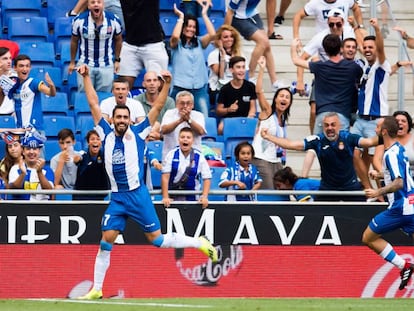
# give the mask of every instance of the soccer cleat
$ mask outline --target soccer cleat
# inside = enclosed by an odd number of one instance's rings
[[[407,262],[406,263],[404,267],[401,271],[400,274],[401,278],[401,282],[399,286],[399,290],[403,290],[407,285],[412,275],[414,269],[414,265]]]
[[[98,291],[93,288],[86,294],[86,295],[78,297],[77,299],[84,300],[93,300],[102,299],[103,297],[103,295],[102,290]]]
[[[209,257],[212,261],[213,262],[217,262],[218,260],[218,254],[216,249],[205,236],[201,236],[198,238],[201,242],[201,247],[200,245],[199,250]]]

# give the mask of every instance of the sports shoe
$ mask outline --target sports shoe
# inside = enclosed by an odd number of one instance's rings
[[[213,262],[217,262],[218,260],[218,254],[216,249],[205,236],[201,236],[197,239],[199,239],[201,243],[201,245],[199,248],[199,250],[209,257],[212,261]]]
[[[275,26],[280,26],[284,23],[282,22],[286,19],[282,16],[276,16],[275,20],[274,21]]]
[[[406,262],[406,263],[403,269],[401,270],[400,274],[401,278],[401,282],[399,286],[399,290],[403,290],[407,285],[412,275],[414,269],[414,265],[410,263]]]
[[[102,299],[103,297],[103,295],[102,290],[98,291],[93,288],[86,294],[86,295],[78,297],[77,299],[84,300],[93,300]]]

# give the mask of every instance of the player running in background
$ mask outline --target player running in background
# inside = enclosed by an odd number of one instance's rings
[[[384,178],[385,186],[378,189],[364,189],[368,198],[374,198],[387,194],[389,204],[388,209],[375,216],[368,225],[363,234],[362,242],[386,260],[401,270],[401,282],[399,286],[400,291],[407,286],[414,269],[414,265],[404,259],[396,253],[391,244],[382,238],[382,234],[398,229],[402,229],[405,233],[414,237],[414,208],[413,204],[414,194],[414,182],[410,173],[408,158],[404,154],[404,148],[397,140],[397,133],[399,129],[399,125],[394,117],[389,116],[378,122],[378,128],[379,132],[378,135],[383,138],[385,151],[383,159],[383,172],[379,172],[373,169],[369,173],[370,177],[376,179]]]
[[[197,248],[209,257],[213,262],[217,262],[217,251],[205,237],[196,238],[173,233],[162,234],[159,220],[146,185],[143,183],[145,139],[162,108],[166,99],[171,80],[171,74],[163,71],[163,78],[165,82],[158,98],[144,120],[136,125],[130,125],[130,114],[127,106],[115,106],[113,113],[113,129],[103,117],[100,109],[98,96],[92,85],[87,66],[83,65],[78,70],[79,74],[83,77],[86,95],[95,124],[101,134],[104,151],[105,165],[110,181],[112,191],[111,200],[102,220],[102,237],[99,250],[95,260],[94,277],[94,286],[88,293],[78,299],[99,299],[103,297],[102,288],[106,272],[109,267],[111,250],[118,234],[124,231],[128,216],[139,224],[147,239],[155,246],[165,248]]]

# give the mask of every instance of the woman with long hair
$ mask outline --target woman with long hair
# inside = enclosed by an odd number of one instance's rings
[[[241,38],[239,32],[231,25],[224,24],[217,29],[214,44],[216,48],[209,53],[207,61],[208,67],[210,68],[209,79],[210,110],[215,110],[218,93],[222,85],[228,83],[233,77],[229,67],[230,58],[234,56],[242,56],[241,45]]]
[[[281,170],[286,160],[286,150],[277,146],[269,141],[262,138],[260,132],[265,127],[271,135],[287,138],[287,122],[290,115],[290,109],[293,101],[293,97],[289,88],[279,88],[275,93],[271,104],[266,100],[263,89],[263,77],[266,66],[266,61],[264,57],[261,57],[258,62],[259,66],[259,70],[256,88],[257,97],[262,111],[258,115],[259,123],[253,141],[253,145],[255,152],[255,156],[252,163],[257,167],[263,180],[261,189],[273,189],[273,177],[276,171]]]
[[[208,8],[207,4],[203,2],[202,17],[207,29],[207,34],[199,38],[199,27],[197,18],[190,15],[184,16],[184,13],[178,9],[174,3],[174,12],[179,17],[170,39],[170,46],[172,50],[171,57],[172,63],[173,85],[171,97],[175,99],[175,95],[179,92],[185,90],[193,94],[194,98],[195,109],[203,113],[205,117],[208,117],[208,106],[209,100],[207,88],[208,84],[208,72],[204,56],[204,50],[214,38],[215,34],[215,29],[207,14]]]

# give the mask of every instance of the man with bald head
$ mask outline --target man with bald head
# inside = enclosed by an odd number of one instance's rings
[[[142,105],[146,114],[149,112],[159,95],[160,90],[162,82],[155,71],[149,71],[144,75],[144,79],[142,85],[147,91],[134,97],[134,99],[138,100]],[[156,121],[153,126],[151,131],[148,137],[150,141],[151,140],[160,140],[161,138],[160,127],[161,121],[164,115],[167,110],[175,108],[175,102],[173,98],[167,96],[166,101]]]

